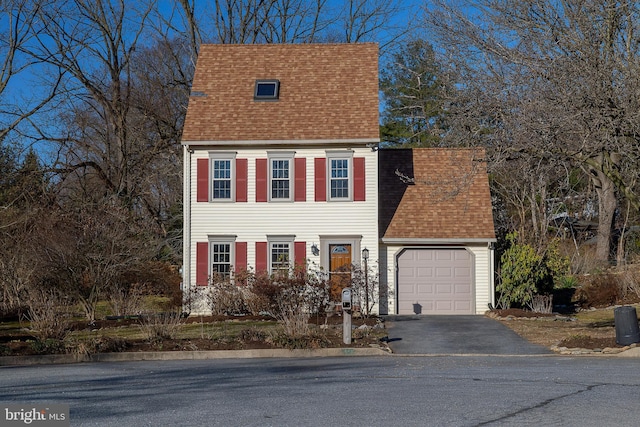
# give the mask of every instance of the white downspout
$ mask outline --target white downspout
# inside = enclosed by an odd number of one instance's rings
[[[191,153],[189,148],[186,144],[183,148],[183,264],[182,269],[183,273],[182,286],[183,295],[188,294],[191,290],[191,230]]]
[[[496,307],[495,294],[495,243],[491,241],[488,245],[490,265],[489,266],[489,273],[490,289],[491,295],[490,302],[492,307]]]

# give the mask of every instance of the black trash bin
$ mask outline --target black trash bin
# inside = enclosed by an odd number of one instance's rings
[[[628,306],[624,306],[614,309],[614,317],[616,336],[616,343],[620,345],[627,345],[640,342],[640,332],[637,315],[635,307]]]

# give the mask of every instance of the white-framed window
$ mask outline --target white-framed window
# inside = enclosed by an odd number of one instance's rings
[[[349,151],[342,151],[338,152],[327,152],[328,182],[328,200],[338,200],[343,201],[352,199],[353,185],[353,175],[352,162],[353,152]]]
[[[211,174],[211,201],[231,201],[234,199],[235,189],[235,153],[217,153],[210,156]]]
[[[209,273],[212,280],[230,280],[233,269],[235,254],[235,236],[209,236],[209,249],[210,271]]]
[[[288,275],[293,265],[293,249],[294,236],[274,236],[268,238],[269,246],[269,270],[270,274],[279,275],[279,274]]]
[[[269,153],[269,196],[271,201],[291,201],[293,194],[293,180],[294,174],[293,167],[294,163],[293,159],[294,153],[281,153],[273,154]]]

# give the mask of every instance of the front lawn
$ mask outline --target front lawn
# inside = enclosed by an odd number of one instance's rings
[[[489,315],[498,319],[504,324],[529,341],[549,348],[558,347],[594,349],[617,348],[622,347],[616,343],[616,336],[614,320],[614,307],[603,308],[582,310],[570,315],[542,315],[526,311],[514,310],[496,310]],[[636,310],[640,313],[640,305],[635,303]]]
[[[276,348],[311,348],[384,346],[380,339],[387,336],[383,324],[378,318],[354,318],[351,323],[355,328],[352,333],[352,342],[349,346],[343,343],[341,315],[328,316],[313,316],[309,322],[309,334],[295,337],[285,335],[280,325],[274,320],[266,317],[246,316],[224,316],[192,317],[181,319],[160,317],[156,319],[128,318],[96,321],[91,324],[79,320],[73,321],[69,332],[63,341],[49,339],[41,341],[31,334],[28,322],[10,321],[0,323],[0,356],[6,356],[63,353],[90,354],[108,352],[137,351],[189,351]]]

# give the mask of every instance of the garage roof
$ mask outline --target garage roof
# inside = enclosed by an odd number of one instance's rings
[[[379,223],[381,237],[385,240],[429,239],[442,240],[495,240],[495,235],[484,149],[453,149],[425,148],[423,149],[382,149],[379,154]]]

